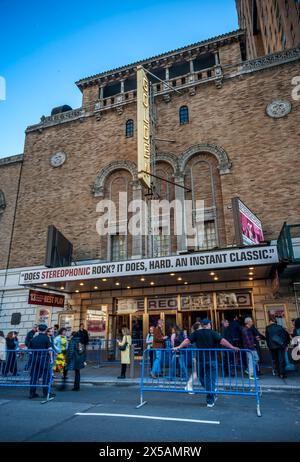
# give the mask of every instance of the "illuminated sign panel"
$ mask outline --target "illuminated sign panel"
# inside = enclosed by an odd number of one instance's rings
[[[150,121],[149,98],[149,82],[145,73],[142,67],[138,65],[137,72],[137,141],[138,163],[138,177],[147,188],[150,188],[150,137]]]
[[[254,213],[237,197],[232,199],[232,206],[234,218],[235,226],[235,230],[237,245],[256,245],[264,241],[264,237],[262,227],[262,223]]]

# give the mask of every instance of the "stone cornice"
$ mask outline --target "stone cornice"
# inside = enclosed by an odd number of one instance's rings
[[[29,132],[39,130],[43,130],[43,128],[49,127],[67,122],[78,120],[82,121],[86,117],[92,114],[87,112],[83,107],[69,111],[63,112],[52,116],[44,117],[46,116],[41,117],[40,123],[27,127],[26,132]]]
[[[300,59],[300,46],[297,47],[268,55],[247,61],[241,64],[239,70],[239,74],[243,74],[256,71],[283,64]]]
[[[16,155],[0,159],[0,167],[2,166],[11,164],[21,162],[23,161],[23,154],[18,154],[20,155]]]
[[[79,80],[74,83],[82,90],[83,87],[88,85],[99,84],[100,79],[107,78],[116,78],[116,76],[121,79],[125,77],[129,74],[134,73],[137,65],[143,65],[147,67],[165,66],[169,60],[173,60],[184,55],[186,59],[194,52],[202,50],[203,51],[210,49],[216,49],[219,47],[232,42],[240,40],[246,33],[242,30],[238,30],[225,34],[206,40],[195,43],[181,48],[142,60],[133,63],[125,66],[123,66]]]
[[[196,94],[195,90],[197,86],[209,83],[214,83],[218,88],[222,88],[222,80],[228,80],[235,77],[265,70],[275,66],[279,66],[300,60],[300,45],[298,47],[258,58],[233,65],[225,66],[220,65],[211,67],[212,77],[206,77],[200,80],[195,80],[192,74],[185,75],[187,83],[175,86],[177,90],[193,91],[190,95]],[[86,118],[92,116],[97,116],[97,120],[101,120],[102,114],[113,109],[120,112],[124,106],[136,102],[136,97],[132,96],[135,91],[130,91],[130,98],[125,99],[125,94],[120,94],[115,96],[115,102],[105,106],[99,101],[94,101],[94,107],[88,110],[83,107],[51,116],[47,117],[42,117],[40,123],[28,127],[25,133],[36,131],[41,131],[46,128],[60,124],[77,120],[82,121]],[[155,97],[170,95],[170,88],[163,88],[159,91],[155,91]],[[203,69],[201,72],[208,71]],[[108,101],[110,98],[106,98]]]

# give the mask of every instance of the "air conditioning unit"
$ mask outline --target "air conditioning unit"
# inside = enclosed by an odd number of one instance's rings
[[[197,252],[197,249],[193,248],[190,248],[192,249],[181,251],[177,251],[177,255],[186,255],[192,253]]]

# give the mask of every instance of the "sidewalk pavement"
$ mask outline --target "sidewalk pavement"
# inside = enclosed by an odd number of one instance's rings
[[[98,385],[109,384],[113,384],[134,385],[136,386],[140,384],[140,366],[139,361],[135,363],[134,373],[134,378],[130,378],[130,369],[128,365],[127,379],[121,380],[116,378],[120,375],[121,367],[119,363],[109,364],[104,364],[99,366],[95,365],[90,361],[85,369],[81,370],[81,384],[88,384]],[[263,392],[274,391],[287,391],[300,392],[300,373],[299,369],[296,371],[291,371],[287,372],[287,379],[282,379],[277,376],[273,376],[271,369],[263,369],[259,379],[259,384]],[[67,380],[68,383],[73,383],[73,374],[70,374]]]

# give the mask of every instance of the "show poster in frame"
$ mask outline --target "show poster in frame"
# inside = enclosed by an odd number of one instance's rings
[[[48,326],[46,327],[50,327],[51,321],[51,309],[47,307],[42,307],[37,309],[36,320],[37,324],[44,324]]]
[[[259,244],[264,241],[264,237],[263,233],[262,224],[258,217],[237,197],[233,197],[232,200],[232,207],[235,226],[235,233],[236,237],[237,245],[243,246],[254,245]]]
[[[287,315],[286,305],[282,304],[267,304],[263,307],[265,307],[265,314],[267,326],[270,322],[270,320],[275,318],[278,325],[282,326],[283,328],[287,329],[288,324]]]

